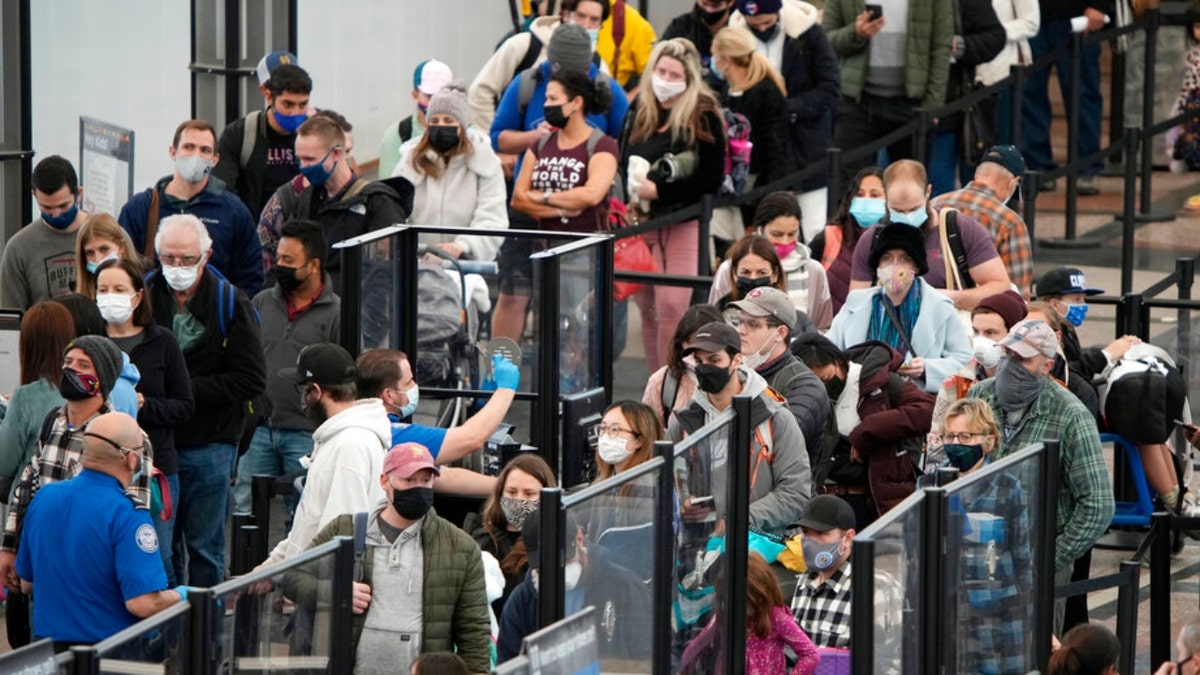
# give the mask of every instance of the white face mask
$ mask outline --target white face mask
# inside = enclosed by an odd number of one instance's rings
[[[103,319],[109,324],[120,325],[126,323],[131,317],[133,312],[132,297],[134,296],[118,293],[105,293],[96,295],[96,303]]]
[[[652,74],[652,88],[657,100],[661,103],[665,103],[674,99],[683,93],[687,87],[687,83],[683,81],[677,82],[671,82],[661,78],[656,74]]]
[[[162,265],[162,274],[167,283],[173,290],[181,292],[190,289],[196,282],[199,277],[199,272],[202,262],[190,267],[185,267]]]
[[[982,335],[973,337],[973,347],[974,357],[981,366],[988,370],[993,370],[998,367],[1000,360],[1003,355],[1003,348],[995,341]]]
[[[582,565],[577,561],[566,564],[564,568],[564,580],[565,590],[570,591],[574,590],[578,584],[582,574]],[[540,591],[540,570],[535,569],[531,571],[531,580],[535,590]]]
[[[625,461],[632,455],[632,451],[628,449],[628,441],[617,436],[603,435],[598,437],[598,453],[602,461],[608,464],[615,466]]]
[[[758,349],[754,352],[749,354],[743,355],[743,365],[755,370],[766,362],[775,346],[774,331],[766,337]]]
[[[202,182],[210,172],[213,166],[213,162],[197,154],[189,155],[181,155],[177,154],[175,160],[175,166],[176,170],[184,181],[191,184],[196,184]]]

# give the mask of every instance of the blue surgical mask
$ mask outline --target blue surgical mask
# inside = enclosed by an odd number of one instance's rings
[[[712,73],[718,80],[723,81],[725,80],[725,76],[721,71],[717,69],[716,64],[716,58],[714,57],[709,60],[709,68]]]
[[[99,266],[110,260],[118,260],[118,256],[115,252],[96,262],[87,261],[85,264],[87,270],[89,274],[95,275]]]
[[[595,51],[597,45],[600,32],[600,28],[595,28],[591,29],[585,29],[590,39],[593,51]]]
[[[278,125],[288,134],[294,134],[307,119],[308,117],[306,113],[301,113],[293,115],[286,115],[277,111],[273,110],[272,113]]]
[[[958,469],[961,472],[965,472],[973,468],[983,458],[983,448],[981,444],[977,444],[969,445],[957,443],[948,443],[943,445],[943,449],[951,466]]]
[[[928,212],[925,206],[923,205],[919,208],[907,213],[889,209],[889,219],[891,223],[897,223],[909,225],[913,227],[920,227],[924,225],[928,219]]]
[[[408,399],[408,404],[400,409],[399,413],[400,419],[408,418],[414,413],[417,408],[419,400],[419,386],[414,382],[413,386],[408,390],[404,392]]]
[[[880,198],[854,197],[851,202],[849,210],[850,215],[864,228],[871,227],[880,221],[887,212],[885,200]]]
[[[1078,327],[1083,323],[1086,317],[1089,307],[1086,303],[1074,304],[1063,303],[1067,308],[1064,318],[1072,325]]]
[[[56,216],[49,216],[44,212],[41,213],[42,220],[51,227],[57,230],[65,230],[73,224],[79,212],[78,204],[73,204],[71,208]]]
[[[829,569],[839,561],[841,557],[840,553],[841,539],[828,544],[822,544],[810,538],[804,537],[802,545],[802,556],[808,569],[814,571],[823,571]]]
[[[300,167],[299,172],[308,180],[311,185],[318,187],[322,186],[329,180],[337,166],[337,161],[329,171],[325,169],[324,163],[339,146],[335,146],[318,162],[306,167]]]

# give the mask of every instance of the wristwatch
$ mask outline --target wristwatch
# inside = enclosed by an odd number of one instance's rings
[[[549,204],[549,199],[552,193],[552,191],[548,189],[543,192],[543,203],[547,205]]]

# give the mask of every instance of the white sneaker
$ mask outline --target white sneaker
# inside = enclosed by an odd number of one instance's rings
[[[1178,510],[1178,516],[1186,518],[1200,518],[1200,504],[1197,504],[1195,497],[1192,492],[1188,491],[1183,494]],[[1194,539],[1200,540],[1200,530],[1184,530],[1184,534]]]
[[[1187,165],[1183,160],[1177,159],[1172,159],[1169,163],[1169,169],[1173,174],[1180,175],[1187,173],[1188,169]]]

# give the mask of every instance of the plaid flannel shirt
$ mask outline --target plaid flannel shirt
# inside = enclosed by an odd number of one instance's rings
[[[791,606],[793,617],[816,646],[848,649],[850,645],[851,607],[851,564],[848,559],[825,582],[820,582],[816,574],[809,572],[799,574]],[[894,648],[899,637],[906,606],[903,587],[894,577],[882,570],[877,569],[874,576],[876,641]]]
[[[20,537],[20,528],[29,505],[39,487],[55,482],[72,478],[82,470],[80,459],[83,448],[83,432],[87,423],[99,416],[112,411],[106,401],[98,411],[81,425],[74,427],[68,424],[65,405],[61,408],[46,438],[39,440],[39,450],[21,471],[14,496],[6,515],[4,530],[0,544],[0,550],[16,553]],[[150,502],[150,478],[152,471],[152,451],[148,440],[143,432],[143,466],[137,481],[127,489],[128,496],[134,501],[137,508],[148,509]]]
[[[1026,225],[1020,215],[1001,202],[990,189],[972,181],[960,190],[941,195],[931,201],[931,206],[935,209],[953,208],[981,223],[991,235],[1001,259],[1007,269],[1011,281],[1016,285],[1023,296],[1028,297],[1033,277],[1033,262],[1030,236]]]
[[[990,405],[1004,432],[1005,439],[994,455],[997,459],[1035,443],[1051,440],[1060,441],[1055,556],[1055,569],[1060,570],[1071,564],[1087,550],[1107,528],[1115,511],[1115,502],[1095,420],[1074,395],[1046,377],[1040,394],[1017,423],[1016,428],[1011,428],[997,399],[994,378],[987,379],[971,388],[967,397],[981,398]]]

